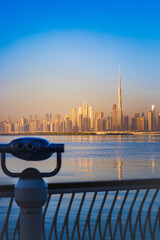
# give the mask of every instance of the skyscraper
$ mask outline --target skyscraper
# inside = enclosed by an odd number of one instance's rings
[[[152,110],[148,112],[148,131],[155,131],[156,129],[156,120],[155,109],[155,105],[152,105]]]
[[[82,130],[83,132],[83,118],[82,107],[79,107],[78,114],[78,125],[80,133]]]
[[[155,105],[152,105],[153,119],[153,131],[157,130],[156,129],[156,116],[155,109]]]
[[[127,130],[128,132],[129,128],[129,117],[130,116],[126,115],[124,117],[124,130]]]
[[[116,104],[113,104],[113,106],[111,116],[112,116],[111,127],[112,130],[116,130],[117,128],[117,108]]]
[[[89,110],[89,115],[90,125],[90,129],[93,130],[94,128],[94,112],[92,107],[90,105]]]
[[[88,116],[88,104],[89,103],[85,102],[83,104],[83,123],[84,131],[89,131],[89,124],[90,122]]]
[[[137,119],[140,118],[140,114],[141,116],[140,112],[136,112],[135,115],[135,130],[137,130]]]
[[[157,130],[159,130],[160,132],[160,113],[158,113],[158,117],[157,126]]]
[[[84,117],[88,118],[88,104],[89,103],[85,102],[83,104],[83,118],[86,118]]]
[[[70,113],[70,118],[72,122],[72,130],[73,132],[77,131],[77,115],[76,108],[71,108]]]
[[[104,112],[100,111],[101,112],[96,112],[95,115],[95,130],[98,131],[105,131],[106,129],[106,119],[104,117]]]
[[[106,130],[111,130],[111,119],[109,114],[106,119]]]
[[[148,114],[148,131],[153,131],[154,119],[153,111],[149,111]]]
[[[121,88],[121,81],[120,72],[120,68],[119,70],[119,78],[118,85],[117,100],[117,128],[118,130],[122,130],[123,124],[122,108],[122,103]]]
[[[138,122],[136,122],[137,126],[136,130],[139,131],[144,131],[145,129],[145,117],[143,116],[144,117],[137,118],[137,120],[136,121]]]
[[[56,114],[55,117],[55,132],[60,132],[61,130],[61,115],[60,114]]]
[[[69,116],[70,115],[65,115],[64,122],[65,120],[65,132],[72,132],[72,122]]]

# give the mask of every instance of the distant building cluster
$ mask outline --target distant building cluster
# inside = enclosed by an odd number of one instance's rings
[[[119,72],[119,76],[117,98],[117,105],[113,103],[112,111],[110,115],[105,116],[104,112],[100,111],[95,113],[91,106],[89,107],[87,102],[84,102],[82,106],[78,110],[75,108],[71,108],[70,113],[63,118],[60,114],[56,114],[53,119],[51,114],[46,114],[43,121],[40,121],[37,116],[30,116],[26,119],[25,117],[21,117],[20,122],[12,123],[10,117],[6,121],[0,122],[0,134],[7,133],[19,133],[32,132],[30,133],[39,132],[54,132],[58,133],[83,132],[111,131],[156,131],[160,131],[160,112],[156,116],[155,107],[153,104],[151,109],[148,113],[148,118],[145,118],[144,113],[137,112],[133,118],[129,119],[128,115],[123,116],[122,109],[122,100],[121,83],[120,70]]]

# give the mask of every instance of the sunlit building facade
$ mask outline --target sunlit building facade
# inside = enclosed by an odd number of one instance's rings
[[[94,130],[94,112],[92,107],[90,105],[89,110],[89,117],[90,125],[90,129],[91,131]]]
[[[126,115],[124,117],[124,125],[123,129],[127,131],[129,130],[129,117],[130,116]]]
[[[137,118],[137,131],[145,131],[145,120],[144,116],[140,118]]]
[[[75,132],[77,131],[77,113],[76,108],[71,108],[70,113],[70,119],[72,123],[72,131]]]

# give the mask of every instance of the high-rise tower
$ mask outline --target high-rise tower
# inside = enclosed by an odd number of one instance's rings
[[[120,67],[119,69],[119,77],[118,86],[117,101],[117,128],[118,130],[122,130],[123,124],[122,108],[122,103],[121,88],[121,82],[120,71]]]
[[[84,117],[88,118],[88,104],[89,103],[85,102],[83,104],[83,118],[86,118]]]
[[[117,108],[116,104],[113,104],[112,112],[111,116],[112,114],[112,121],[111,128],[112,130],[116,130],[117,128]]]

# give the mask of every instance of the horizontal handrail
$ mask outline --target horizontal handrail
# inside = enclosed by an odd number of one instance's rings
[[[76,182],[56,183],[48,183],[48,190],[50,194],[65,193],[79,192],[83,192],[88,191],[86,192],[98,191],[102,191],[106,190],[111,191],[118,190],[122,190],[147,189],[156,189],[160,187],[160,178],[150,179],[132,179],[118,180],[98,181],[90,181]],[[8,185],[0,185],[0,197],[11,196],[15,195],[14,194],[14,186],[15,185],[12,184]]]
[[[160,187],[160,179],[154,178],[156,179],[136,179],[118,180],[98,181],[77,182],[59,183],[49,183],[48,186],[49,193],[52,193],[50,194],[65,192],[63,193],[82,192],[86,191],[89,192],[95,191],[114,190],[123,190],[146,189],[155,189]]]

